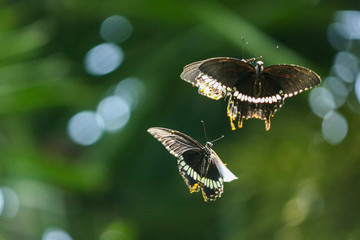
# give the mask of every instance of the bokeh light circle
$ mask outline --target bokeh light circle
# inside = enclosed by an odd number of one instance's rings
[[[322,118],[329,112],[334,109],[335,109],[336,106],[333,94],[327,89],[323,87],[318,87],[316,88],[311,90],[310,94],[309,95],[309,103],[312,110],[316,115]]]
[[[335,145],[339,143],[346,137],[348,130],[348,125],[346,120],[343,116],[338,113],[334,111],[331,111],[324,117],[322,125],[322,134],[324,139],[331,144]]]
[[[59,229],[47,229],[43,235],[42,240],[72,240],[72,238],[68,233],[63,230]]]
[[[357,99],[359,102],[360,104],[360,73],[359,73],[356,78],[355,82],[354,91],[355,89],[355,94],[357,98]]]
[[[131,35],[133,31],[133,29],[132,25],[128,19],[123,16],[115,15],[109,17],[102,22],[100,29],[100,34],[102,38],[106,41],[110,42],[119,43],[123,42],[128,39]]]
[[[125,100],[118,96],[109,96],[102,100],[99,104],[97,110],[97,112],[102,119],[104,123],[104,128],[109,131],[114,131],[119,130],[124,127],[129,120],[130,116],[130,106]]]
[[[350,39],[360,39],[360,12],[358,11],[337,11],[336,14],[336,21],[342,24],[342,30],[341,32],[345,38]]]
[[[18,196],[14,190],[8,187],[0,187],[0,216],[8,218],[12,218],[15,217],[18,211],[19,207],[19,200]]]
[[[145,95],[145,86],[142,81],[137,78],[133,77],[130,77],[123,80],[116,86],[115,91],[115,95],[119,96],[125,100],[126,101],[127,101],[131,108],[132,110],[136,107],[140,100],[145,98],[144,93]]]
[[[83,111],[73,116],[70,120],[68,124],[68,133],[70,137],[75,143],[86,146],[93,144],[100,139],[103,133],[102,123],[102,119],[95,113],[91,111]]]
[[[349,87],[341,80],[339,78],[331,76],[332,77],[327,77],[324,81],[323,87],[324,87],[330,91],[333,95],[336,107],[337,108],[341,107],[346,101],[349,93],[350,91]]]
[[[342,64],[334,64],[332,68],[332,71],[340,78],[345,82],[346,82],[350,83],[354,81],[354,77],[355,77],[354,73],[346,66]]]
[[[343,50],[336,55],[333,68],[334,72],[344,81],[348,83],[352,83],[354,80],[355,76],[359,69],[358,68],[358,61],[356,57],[352,54]]]
[[[336,22],[329,25],[327,33],[327,37],[329,42],[333,47],[334,48],[338,50],[347,50],[351,47],[352,41],[345,37],[346,33],[343,33],[343,28],[344,30],[343,24],[341,24]]]
[[[85,68],[88,73],[92,75],[98,76],[107,74],[117,69],[123,61],[124,57],[124,53],[122,49],[118,46],[112,43],[102,43],[89,50],[85,57]]]
[[[323,87],[324,86],[336,95],[345,96],[346,96],[349,94],[350,90],[344,82],[339,79],[335,77],[327,77],[324,81]]]

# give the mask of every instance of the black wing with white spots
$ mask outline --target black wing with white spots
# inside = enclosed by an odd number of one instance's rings
[[[228,102],[227,114],[230,119],[232,130],[236,129],[234,122],[238,118],[238,128],[242,128],[244,119],[255,118],[265,120],[266,130],[270,130],[270,119],[283,105],[285,99],[312,88],[320,84],[321,80],[317,74],[311,70],[300,66],[283,64],[275,65],[263,68],[263,61],[257,61],[255,68],[250,64],[254,59],[249,60],[221,57],[196,62],[185,66],[180,78],[198,87],[199,94],[215,100],[225,97],[229,97]]]
[[[197,192],[201,190],[205,201],[211,200],[212,201],[221,196],[223,192],[223,182],[225,181],[229,182],[237,178],[235,177],[211,148],[212,143],[208,143],[204,146],[194,139],[180,132],[174,130],[163,128],[156,127],[148,129],[148,132],[154,136],[158,141],[160,141],[171,154],[178,158],[177,165],[180,173],[191,192]]]

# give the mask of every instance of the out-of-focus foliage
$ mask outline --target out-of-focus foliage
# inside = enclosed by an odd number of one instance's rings
[[[226,102],[211,100],[197,94],[197,90],[179,78],[183,66],[191,62],[217,56],[248,58],[261,56],[266,65],[281,63],[291,63],[309,67],[325,78],[330,74],[334,57],[337,52],[329,43],[327,35],[329,26],[338,10],[358,8],[357,1],[278,0],[274,1],[185,1],[181,0],[93,1],[0,1],[0,239],[97,239],[104,240],[127,239],[267,239],[285,240],[312,239],[345,239],[354,240],[360,238],[360,188],[360,150],[359,105],[352,87],[347,102],[338,109],[347,121],[348,131],[344,141],[334,145],[327,143],[322,136],[322,120],[310,110],[307,92],[290,99],[273,119],[271,130],[266,132],[262,121],[252,119],[245,122],[242,129],[231,132],[226,112]],[[160,126],[179,130],[205,143],[200,119],[206,122],[208,138],[214,139],[224,134],[225,138],[215,144],[214,149],[231,170],[240,179],[226,184],[223,196],[215,202],[204,203],[201,194],[189,194],[186,186],[177,172],[176,161],[161,145],[146,132],[148,127]],[[130,77],[137,79],[142,85],[137,105],[129,113],[130,119],[121,130],[106,129],[106,122],[101,122],[99,138],[88,146],[79,145],[70,139],[68,129],[70,119],[79,112],[88,111],[96,113],[105,97],[127,94],[116,90],[119,82]],[[90,75],[83,64],[89,50],[107,41],[100,36],[100,27],[104,20],[113,15],[125,16],[132,25],[132,36],[121,42],[110,43],[125,54],[119,67],[104,75]],[[358,40],[353,40],[354,54],[359,59]],[[99,66],[108,59],[99,59]]]

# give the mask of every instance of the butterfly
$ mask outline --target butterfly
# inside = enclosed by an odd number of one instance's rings
[[[187,135],[178,131],[160,127],[155,127],[147,129],[147,131],[163,144],[168,151],[178,159],[177,164],[179,171],[190,191],[190,193],[201,191],[205,201],[213,201],[223,193],[224,187],[223,188],[224,182],[229,182],[237,178],[224,164],[212,148],[212,142],[207,142],[204,146],[194,139]]]
[[[270,128],[270,119],[283,105],[285,99],[312,88],[320,84],[322,79],[313,71],[304,67],[291,64],[281,64],[269,66],[264,68],[262,61],[257,61],[255,68],[251,64],[256,58],[246,60],[226,57],[218,57],[196,62],[186,65],[180,77],[187,82],[198,88],[198,93],[214,100],[228,97],[227,115],[230,119],[230,123],[232,130],[236,129],[234,122],[238,117],[238,128],[242,128],[244,119],[254,118],[264,120],[267,132]]]

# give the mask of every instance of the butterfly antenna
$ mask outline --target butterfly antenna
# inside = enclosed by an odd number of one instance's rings
[[[272,51],[267,54],[269,56],[275,55],[273,54],[280,48],[278,44],[276,47],[275,45],[275,47]]]
[[[221,136],[218,138],[210,142],[213,143],[225,137],[224,136],[223,134],[222,136]]]
[[[208,141],[206,131],[205,124],[203,120],[201,120],[203,127],[205,137],[206,141],[207,143]]]
[[[247,45],[247,47],[251,53],[252,55],[256,55],[254,50],[250,47],[249,42],[245,42],[245,39],[242,35],[241,39],[243,40],[242,49],[242,59],[247,63],[252,63],[257,60],[262,58],[262,56],[260,56],[248,59],[245,60],[244,55],[244,46]]]
[[[251,47],[249,43],[250,42],[245,42],[244,45],[246,45],[248,50],[251,54],[251,55],[255,56],[254,55],[256,56],[258,54],[255,54],[255,52]]]
[[[244,52],[245,40],[244,36],[241,36],[242,42],[242,59],[246,59],[244,57]]]

